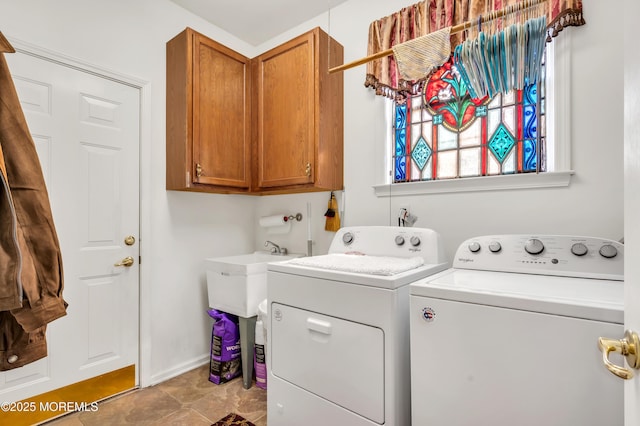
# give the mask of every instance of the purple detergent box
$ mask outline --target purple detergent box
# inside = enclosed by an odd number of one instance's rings
[[[212,309],[207,311],[209,315],[214,319],[214,323],[212,331],[210,365],[210,375],[209,380],[216,384],[222,384],[242,374],[240,339],[238,320],[238,316]]]

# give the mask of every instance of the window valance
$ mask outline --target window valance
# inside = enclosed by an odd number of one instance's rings
[[[396,45],[443,29],[477,19],[481,15],[521,2],[521,0],[425,0],[404,8],[393,14],[370,23],[367,56],[392,48]],[[404,98],[404,93],[417,93],[423,81],[428,77],[415,81],[406,81],[400,77],[394,55],[367,62],[365,86],[375,90],[376,94],[394,98]],[[559,34],[565,27],[585,25],[581,0],[547,0],[544,6],[546,10],[548,41]],[[452,34],[450,46],[453,48],[462,41],[463,34]]]

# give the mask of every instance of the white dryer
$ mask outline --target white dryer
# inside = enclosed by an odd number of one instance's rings
[[[597,344],[599,336],[623,335],[623,244],[598,238],[562,236],[499,235],[474,238],[464,242],[457,250],[451,269],[410,285],[412,425],[567,426],[623,425],[623,383],[604,368]]]
[[[407,426],[410,422],[409,323],[409,283],[448,268],[440,236],[431,229],[375,226],[341,228],[336,234],[327,255],[308,257],[268,265],[267,295],[271,322],[268,334],[268,426],[325,426],[330,425],[369,426],[374,425]]]

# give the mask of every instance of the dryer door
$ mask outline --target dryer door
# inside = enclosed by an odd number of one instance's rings
[[[273,302],[271,320],[271,364],[272,374],[340,406],[380,424],[384,423],[384,338],[382,329],[275,303]]]

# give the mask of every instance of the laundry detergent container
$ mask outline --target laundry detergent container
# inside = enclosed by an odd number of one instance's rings
[[[263,389],[267,389],[267,367],[266,358],[268,349],[267,346],[267,329],[266,322],[268,318],[267,313],[267,301],[265,298],[258,306],[258,312],[255,330],[254,363],[256,386]]]
[[[265,299],[259,303],[258,308],[258,320],[262,320],[262,328],[261,332],[262,332],[264,336],[264,340],[265,350],[267,349],[268,340],[267,335],[269,327],[268,325],[270,319],[268,313],[268,306],[267,299]],[[256,328],[256,334],[258,331]]]

